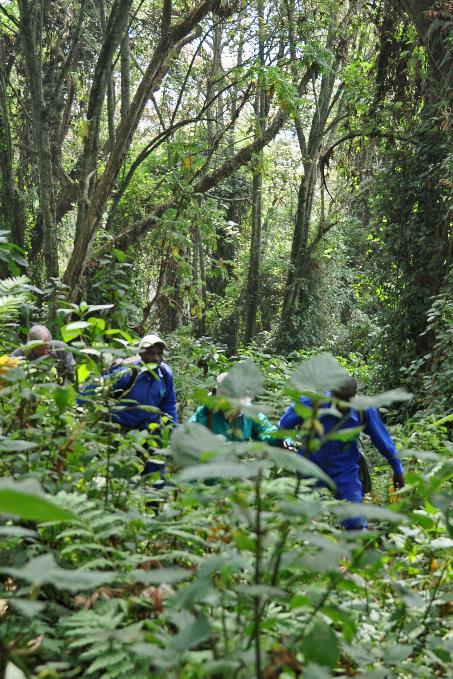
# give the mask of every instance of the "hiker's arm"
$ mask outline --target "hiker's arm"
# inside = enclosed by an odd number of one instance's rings
[[[198,423],[203,425],[208,426],[207,410],[205,406],[199,406],[189,419],[189,423]]]
[[[111,382],[112,388],[112,393],[120,393],[130,388],[133,380],[133,371],[132,367],[121,366],[111,369],[109,373],[109,378]]]
[[[253,420],[252,429],[252,436],[253,440],[263,441],[269,443],[270,445],[281,446],[282,442],[281,440],[272,436],[272,434],[278,431],[277,427],[271,423],[263,413],[259,413]]]
[[[177,424],[178,420],[176,392],[175,391],[173,376],[170,370],[167,368],[167,384],[165,394],[159,406],[162,411],[166,414],[172,419],[174,424]]]
[[[80,394],[77,399],[77,403],[80,405],[86,405],[93,397],[97,397],[97,390],[105,384],[106,376],[110,379],[111,382],[112,394],[117,396],[130,386],[132,376],[132,372],[130,368],[119,367],[110,370],[109,376],[101,375],[98,382],[93,381],[94,375],[89,376],[87,381],[80,385]]]
[[[278,424],[278,429],[294,429],[303,422],[302,418],[295,412],[295,406],[293,402],[288,408],[281,418]]]
[[[74,381],[76,365],[76,362],[72,353],[65,344],[65,348],[58,351],[57,356],[56,367],[60,378],[64,380]]]
[[[404,469],[401,461],[398,456],[397,450],[394,442],[387,430],[376,408],[370,408],[365,413],[365,417],[366,425],[364,431],[370,437],[373,444],[379,451],[392,467],[395,477],[403,477]]]

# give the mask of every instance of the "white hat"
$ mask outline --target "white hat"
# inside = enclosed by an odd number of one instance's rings
[[[139,350],[154,346],[152,345],[159,344],[165,349],[167,344],[157,335],[146,335],[140,340],[139,345]]]

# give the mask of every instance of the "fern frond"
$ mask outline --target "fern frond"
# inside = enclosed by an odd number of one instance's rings
[[[25,276],[19,276],[2,279],[0,281],[0,295],[26,294],[27,295],[29,294],[27,289],[28,288],[24,287],[29,285],[29,279]]]

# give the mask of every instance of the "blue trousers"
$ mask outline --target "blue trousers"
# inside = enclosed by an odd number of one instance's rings
[[[166,484],[165,477],[166,473],[165,462],[157,460],[149,460],[145,462],[144,468],[142,472],[142,476],[144,476],[158,472],[160,473],[160,480],[156,480],[153,484],[154,488],[158,489],[163,488]]]
[[[343,481],[340,482],[333,479],[336,483],[337,489],[335,497],[340,500],[346,500],[352,503],[362,504],[363,500],[363,490],[361,481],[359,476],[357,474],[357,478],[350,478],[347,482]],[[362,516],[358,515],[347,519],[342,522],[343,526],[346,530],[355,530],[366,529],[368,526],[367,520]]]

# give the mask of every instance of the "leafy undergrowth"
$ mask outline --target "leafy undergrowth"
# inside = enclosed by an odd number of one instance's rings
[[[432,419],[414,420],[393,429],[405,461],[407,485],[397,496],[389,495],[388,468],[376,456],[375,491],[360,511],[370,522],[369,531],[345,532],[339,521],[358,510],[334,499],[328,488],[314,489],[312,478],[323,475],[308,459],[262,443],[225,443],[200,425],[183,423],[172,435],[167,448],[151,454],[153,432],[120,433],[110,421],[114,401],[104,380],[99,379],[98,391],[78,407],[75,387],[56,383],[52,374],[40,364],[5,365],[1,375],[0,497],[1,527],[0,570],[1,574],[0,615],[1,671],[8,677],[179,678],[247,678],[404,677],[449,676],[453,651],[450,555],[453,535],[449,484],[453,475],[447,428]],[[259,396],[261,405],[282,413],[285,404],[304,393],[321,395],[344,371],[338,363],[328,356],[308,360],[294,370],[285,359],[256,355],[258,368],[247,359],[232,370],[230,407],[244,396]],[[219,399],[206,394],[216,374],[232,364],[208,343],[193,345],[178,343],[171,364],[181,367],[182,399],[187,417],[197,398],[218,407]],[[152,455],[165,459],[169,473],[165,489],[155,490],[152,478],[141,478],[142,459]],[[92,353],[83,352],[79,378],[102,365],[102,355],[120,353],[92,337]],[[332,435],[324,434],[314,407],[306,434],[315,446]],[[404,394],[391,392],[365,402],[389,406]]]

